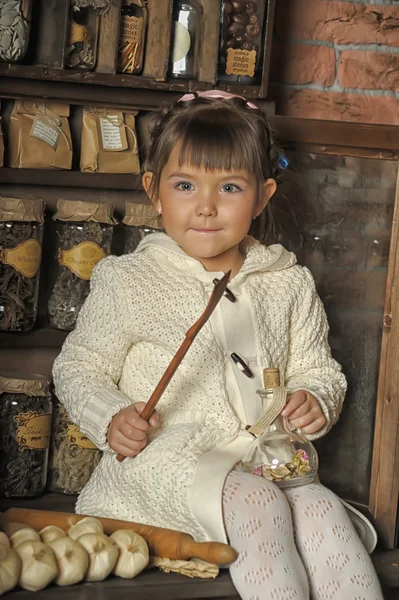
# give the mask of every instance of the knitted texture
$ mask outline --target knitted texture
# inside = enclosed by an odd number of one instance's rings
[[[188,502],[188,491],[200,456],[214,447],[232,440],[238,435],[241,425],[229,401],[225,383],[226,355],[215,340],[210,321],[203,327],[163,395],[157,408],[162,426],[152,434],[150,444],[137,457],[118,463],[106,440],[107,429],[114,415],[122,408],[134,402],[147,401],[184,338],[186,332],[202,313],[208,298],[204,285],[190,270],[179,270],[172,264],[179,260],[176,244],[164,234],[154,234],[146,238],[135,254],[104,259],[93,271],[90,294],[79,316],[76,329],[68,337],[54,366],[54,379],[57,396],[66,407],[71,418],[105,454],[76,503],[77,512],[130,520],[187,531],[199,540],[207,540],[207,533],[194,517]],[[296,258],[280,246],[264,247],[250,239],[244,265],[231,284],[246,287],[250,296],[261,364],[279,368],[282,379],[287,386],[308,389],[319,399],[330,427],[338,418],[346,387],[345,380],[336,362],[332,359],[327,340],[328,326],[310,274],[307,269],[294,265]]]

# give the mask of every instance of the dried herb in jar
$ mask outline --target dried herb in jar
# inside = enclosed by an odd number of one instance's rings
[[[147,4],[146,0],[123,0],[121,15],[121,29],[118,54],[118,72],[125,73],[138,74],[142,71],[147,21]]]
[[[49,382],[44,376],[36,375],[29,376],[9,375],[0,372],[0,494],[7,497],[18,497],[35,496],[41,494],[45,488],[47,472],[47,465],[51,428],[52,403],[49,388]]]
[[[0,60],[8,62],[20,62],[24,57],[28,48],[31,20],[32,0],[1,0],[0,5]]]
[[[146,235],[164,230],[161,218],[152,205],[144,204],[140,204],[130,201],[126,201],[125,206],[125,215],[123,221],[124,227],[124,252],[129,253],[134,252],[138,245]]]
[[[0,330],[7,331],[25,331],[31,329],[35,323],[37,311],[37,304],[42,247],[44,214],[44,201],[36,199],[28,199],[4,198],[0,197]]]
[[[102,454],[91,441],[81,433],[77,425],[72,423],[64,406],[57,401],[55,407],[53,417],[52,439],[49,463],[48,486],[51,491],[72,494],[77,494],[83,489],[100,460]]]
[[[57,251],[58,265],[56,279],[48,305],[48,313],[51,326],[63,330],[72,330],[75,326],[78,315],[89,293],[90,287],[90,279],[93,268],[101,259],[110,254],[112,241],[113,227],[117,221],[112,217],[113,209],[112,203],[94,203],[59,199],[57,203],[57,211],[53,218],[57,223]]]

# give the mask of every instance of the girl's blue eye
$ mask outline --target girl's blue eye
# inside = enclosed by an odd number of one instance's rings
[[[221,190],[225,192],[230,193],[240,191],[242,191],[240,187],[234,184],[229,183],[231,184],[226,184],[222,186]]]
[[[191,191],[194,189],[192,184],[188,182],[182,181],[184,182],[178,182],[180,183],[176,184],[175,188],[186,192]]]

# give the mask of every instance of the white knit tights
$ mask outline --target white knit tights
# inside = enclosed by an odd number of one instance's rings
[[[331,491],[317,483],[282,491],[274,484],[260,477],[233,471],[227,477],[223,492],[223,505],[225,526],[230,543],[240,554],[230,568],[231,578],[242,600],[354,600],[383,600],[379,582],[368,554],[360,540],[341,502]]]

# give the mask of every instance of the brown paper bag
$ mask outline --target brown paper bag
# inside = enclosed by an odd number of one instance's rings
[[[80,170],[84,172],[119,173],[139,174],[140,168],[137,139],[135,124],[135,116],[138,112],[124,113],[108,108],[95,108],[85,107],[83,113]]]
[[[59,102],[43,102],[38,100],[33,102],[21,101],[16,101],[10,117],[9,138],[9,166],[15,168],[58,169],[71,169],[72,163],[72,147],[71,134],[68,119],[70,112],[69,105]]]

